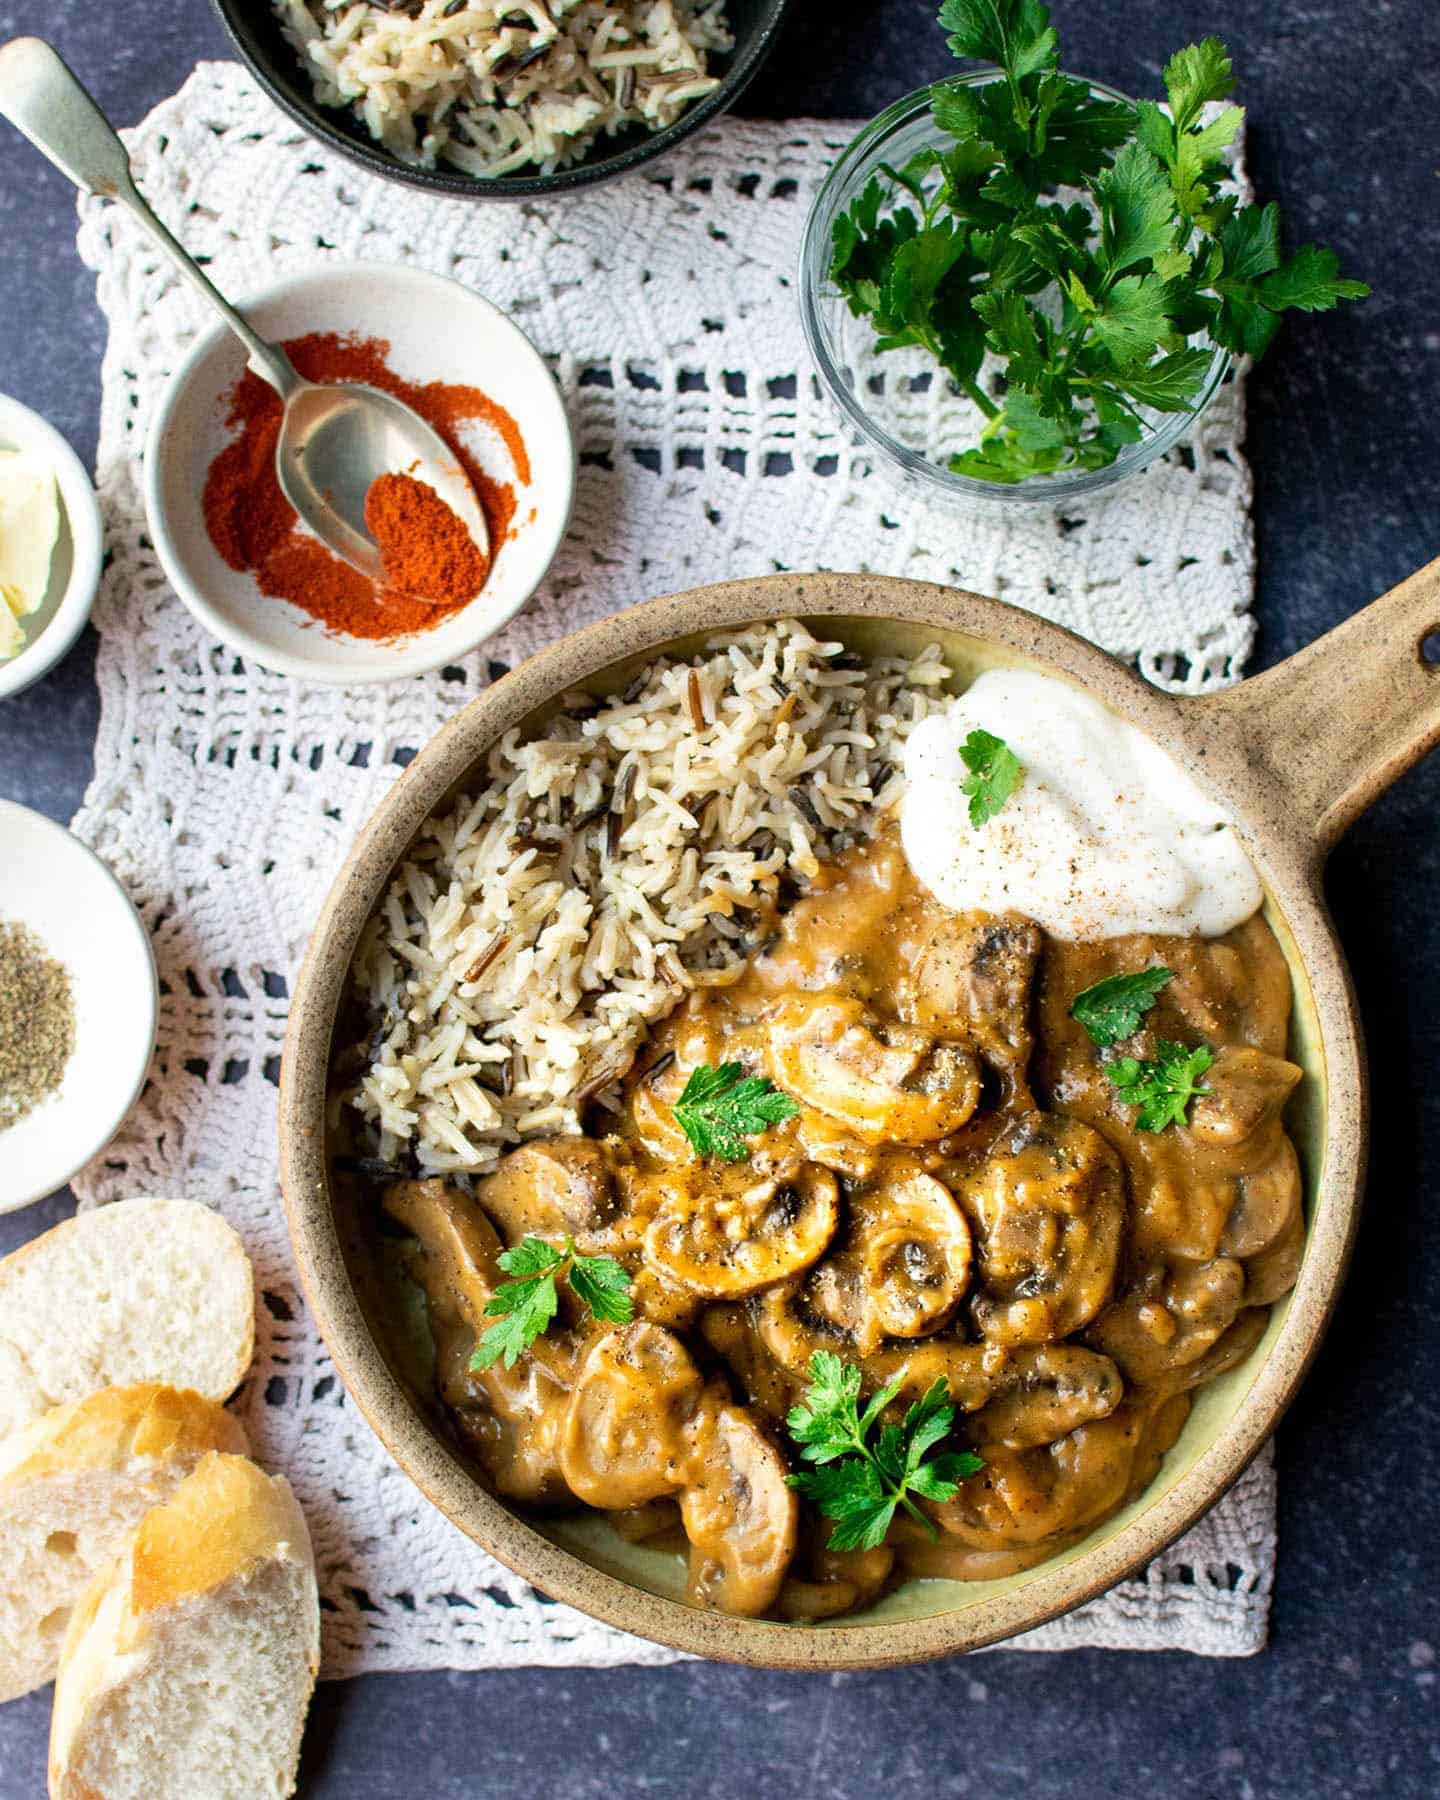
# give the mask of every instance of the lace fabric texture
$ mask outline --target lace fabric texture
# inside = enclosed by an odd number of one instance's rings
[[[146,1091],[120,1135],[76,1184],[86,1206],[141,1192],[184,1194],[218,1207],[241,1232],[255,1264],[260,1301],[256,1365],[238,1404],[259,1457],[289,1476],[310,1519],[324,1599],[324,1672],[672,1661],[674,1653],[623,1635],[537,1594],[475,1547],[416,1491],[347,1399],[300,1296],[279,1198],[275,1122],[278,1072],[290,985],[323,896],[346,849],[410,754],[499,670],[566,631],[649,595],[783,567],[885,571],[1006,595],[1093,638],[1174,689],[1201,692],[1236,676],[1251,642],[1252,549],[1239,382],[1231,383],[1182,454],[1063,525],[1050,514],[996,524],[898,505],[815,391],[792,288],[800,225],[827,164],[854,129],[844,123],[723,121],[646,172],[555,204],[491,205],[437,201],[363,175],[300,133],[234,64],[209,63],[127,136],[141,188],[226,292],[238,296],[330,258],[412,262],[474,286],[518,320],[550,360],[570,408],[581,461],[573,530],[530,608],[467,662],[421,679],[343,691],[271,675],[207,638],[167,586],[146,533],[139,472],[147,428],[167,375],[209,318],[121,211],[85,203],[79,240],[109,322],[98,469],[112,556],[96,610],[102,711],[94,780],[74,827],[127,885],[152,935],[163,988],[158,1049]],[[1018,1642],[1035,1650],[1090,1645],[1244,1655],[1263,1647],[1275,1550],[1273,1469],[1267,1452],[1198,1527],[1136,1579]]]

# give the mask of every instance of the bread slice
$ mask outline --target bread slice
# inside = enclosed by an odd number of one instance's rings
[[[151,1384],[108,1389],[52,1410],[0,1445],[0,1702],[27,1692],[53,1678],[70,1610],[96,1571],[110,1561],[149,1508],[168,1497],[208,1451],[245,1452],[247,1445],[243,1428],[223,1407],[192,1392]]]
[[[59,1225],[0,1261],[0,1436],[19,1429],[51,1407],[108,1386],[152,1381],[194,1391],[220,1401],[235,1390],[249,1365],[254,1345],[254,1282],[247,1255],[236,1232],[212,1209],[188,1200],[136,1198],[96,1209]]]
[[[78,1603],[64,1641],[55,1693],[50,1749],[51,1800],[249,1800],[293,1794],[304,1720],[320,1659],[318,1596],[307,1526],[287,1483],[240,1457],[210,1454],[164,1504],[149,1512],[116,1562],[97,1576]]]

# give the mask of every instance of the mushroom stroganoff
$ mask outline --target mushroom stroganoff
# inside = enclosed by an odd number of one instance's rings
[[[364,1033],[338,1103],[425,1302],[439,1392],[459,1440],[496,1494],[525,1509],[601,1508],[626,1540],[688,1553],[692,1602],[737,1614],[813,1621],[855,1611],[907,1576],[979,1580],[1023,1570],[1076,1542],[1147,1485],[1184,1424],[1194,1390],[1246,1357],[1299,1270],[1303,1233],[1301,1172],[1281,1115],[1302,1071],[1287,1059],[1291,974],[1229,842],[1217,847],[1234,901],[1213,936],[1114,930],[1064,937],[1023,913],[950,907],[919,879],[910,857],[939,735],[964,724],[952,779],[972,799],[964,823],[947,820],[949,868],[1013,806],[1009,827],[1063,803],[1024,708],[984,712],[985,677],[957,701],[938,658],[867,662],[788,623],[643,671],[615,700],[576,695],[533,745],[497,745],[484,795],[462,801],[412,848],[356,966]],[[1161,817],[1106,766],[1137,833]],[[1072,690],[1030,692],[1052,741]],[[1172,764],[1149,745],[1135,780],[1169,780]],[[595,952],[612,928],[626,939],[603,976]],[[518,863],[547,865],[541,899]]]

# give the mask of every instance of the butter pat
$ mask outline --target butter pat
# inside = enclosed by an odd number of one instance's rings
[[[17,621],[40,609],[48,590],[52,557],[59,530],[59,500],[53,471],[17,450],[0,448],[0,658],[12,657],[24,646],[25,635]]]

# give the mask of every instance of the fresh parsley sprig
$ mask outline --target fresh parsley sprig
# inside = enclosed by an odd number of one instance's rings
[[[515,1279],[500,1283],[484,1310],[500,1321],[485,1332],[470,1360],[470,1369],[479,1371],[502,1357],[508,1370],[548,1327],[558,1311],[558,1281],[565,1278],[571,1291],[597,1321],[625,1324],[633,1317],[630,1274],[618,1260],[607,1256],[586,1257],[577,1252],[572,1238],[567,1236],[563,1249],[543,1239],[529,1236],[497,1258],[500,1267]]]
[[[961,783],[961,792],[969,797],[968,817],[972,828],[978,829],[999,813],[1018,785],[1022,774],[1022,766],[1014,753],[1002,739],[980,728],[974,728],[960,749],[960,755],[968,773]]]
[[[1173,978],[1173,971],[1161,964],[1140,971],[1108,977],[1080,992],[1069,1010],[1097,1046],[1107,1047],[1133,1035],[1139,1029],[1143,1018],[1157,1002],[1160,992]]]
[[[726,1062],[714,1067],[702,1063],[692,1070],[685,1087],[671,1111],[698,1157],[715,1155],[732,1162],[747,1161],[752,1151],[746,1140],[796,1115],[800,1111],[794,1100],[764,1077],[747,1076],[741,1062]]]
[[[1165,1039],[1156,1039],[1154,1059],[1119,1058],[1109,1064],[1107,1071],[1122,1103],[1139,1109],[1134,1123],[1139,1131],[1160,1132],[1171,1124],[1187,1124],[1187,1110],[1193,1098],[1213,1091],[1198,1080],[1213,1065],[1214,1055],[1204,1043],[1193,1048]]]
[[[1225,99],[1235,87],[1228,51],[1213,37],[1178,51],[1163,70],[1168,106],[1107,100],[1058,70],[1058,39],[1040,0],[946,0],[938,16],[955,54],[994,64],[1000,79],[980,86],[943,81],[931,89],[931,111],[945,146],[927,146],[900,168],[886,165],[834,224],[830,275],[854,315],[872,321],[878,351],[917,346],[930,354],[986,418],[978,443],[950,459],[959,473],[1007,485],[1062,469],[1103,467],[1144,434],[1140,410],[1188,412],[1209,375],[1213,344],[1259,357],[1288,309],[1321,311],[1370,292],[1365,283],[1341,277],[1334,252],[1310,244],[1283,256],[1277,206],[1244,206],[1221,192],[1225,154],[1244,120],[1242,109],[1229,105],[1206,122],[1206,105]],[[978,380],[987,351],[1004,365],[1004,399],[992,399]]]
[[[804,1461],[818,1466],[791,1474],[789,1482],[835,1522],[828,1545],[834,1550],[871,1549],[882,1543],[900,1506],[935,1537],[934,1523],[916,1506],[914,1496],[940,1502],[952,1500],[962,1480],[984,1468],[982,1459],[970,1452],[929,1453],[951,1432],[955,1411],[946,1381],[939,1377],[923,1397],[908,1408],[902,1424],[886,1424],[875,1434],[876,1423],[902,1390],[903,1376],[884,1388],[860,1410],[861,1370],[822,1350],[814,1355],[804,1402],[788,1412],[787,1425]]]

